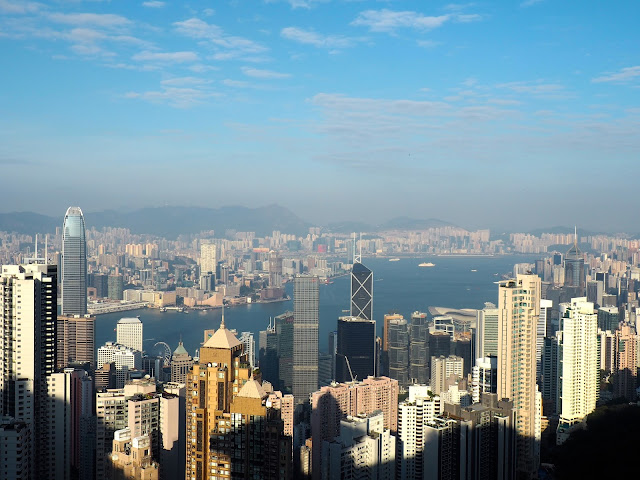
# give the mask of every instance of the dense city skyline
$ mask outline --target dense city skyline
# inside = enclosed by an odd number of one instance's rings
[[[638,80],[640,74],[635,23],[639,6],[634,2],[573,6],[539,0],[469,4],[406,2],[284,1],[244,2],[24,2],[0,1],[0,44],[3,50],[0,106],[2,130],[0,160],[5,178],[29,177],[34,191],[47,191],[50,182],[61,187],[45,203],[49,214],[78,203],[87,211],[160,205],[283,204],[314,223],[358,218],[370,222],[399,213],[420,218],[437,217],[472,229],[480,226],[521,228],[568,223],[592,224],[595,217],[603,229],[623,230],[639,202],[633,198],[612,207],[597,194],[613,184],[621,191],[634,189],[632,171],[640,144],[638,133]],[[19,182],[5,183],[4,211],[42,210],[43,195],[19,196]],[[365,209],[353,198],[352,185],[364,185],[371,192]],[[511,199],[525,191],[537,201],[518,205]]]

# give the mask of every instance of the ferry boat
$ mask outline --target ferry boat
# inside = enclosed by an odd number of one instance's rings
[[[436,265],[430,262],[424,262],[417,265],[420,267],[433,267]]]
[[[391,258],[387,261],[392,262],[396,262],[400,260],[399,258]]]

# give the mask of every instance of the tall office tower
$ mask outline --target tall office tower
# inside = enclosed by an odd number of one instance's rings
[[[293,353],[292,376],[292,391],[297,406],[307,402],[311,393],[318,389],[318,335],[319,313],[319,281],[317,276],[297,275],[294,280]]]
[[[274,318],[276,328],[278,347],[278,364],[279,386],[284,393],[292,393],[293,372],[294,332],[294,317],[292,312],[286,312]]]
[[[57,368],[61,369],[73,363],[79,364],[88,363],[95,369],[95,317],[88,315],[83,315],[65,316],[59,315],[57,319]]]
[[[594,303],[587,302],[586,297],[572,298],[570,306],[561,320],[562,331],[557,334],[560,341],[560,362],[559,373],[561,408],[556,440],[559,445],[565,441],[576,426],[581,424],[586,417],[595,409],[599,382],[597,338],[597,315],[594,310]]]
[[[602,296],[604,293],[604,287],[602,282],[598,281],[587,281],[586,286],[586,293],[588,302],[593,302],[597,309],[601,305],[602,301]]]
[[[427,385],[410,385],[409,390],[409,397],[398,405],[396,478],[411,480],[420,480],[428,477],[424,476],[425,461],[424,457],[425,433],[425,427],[443,412],[443,404],[438,396],[431,395]]]
[[[480,358],[492,355],[497,355],[498,351],[498,325],[499,311],[493,303],[486,302],[483,310],[477,310],[476,352],[476,356]]]
[[[495,394],[497,390],[497,356],[490,356],[488,357],[480,358],[476,359],[475,365],[472,369],[472,403],[479,403],[483,393],[488,393]]]
[[[489,480],[510,480],[516,478],[515,469],[515,410],[512,402],[505,400],[499,400],[496,394],[482,393],[481,402],[467,407],[461,407],[457,405],[445,404],[445,414],[458,421],[459,435],[456,441],[460,443],[456,446],[459,456],[458,462],[460,479]]]
[[[351,275],[351,316],[363,318],[369,320],[373,320],[373,312],[372,308],[373,294],[373,272],[358,261],[353,264]]]
[[[360,382],[341,383],[323,387],[311,395],[311,404],[312,408],[311,419],[313,474],[314,478],[320,478],[323,442],[332,440],[340,434],[340,421],[348,416],[355,416],[360,413],[369,414],[379,410],[383,412],[384,428],[388,429],[394,434],[396,430],[397,416],[398,381],[385,377],[370,377]]]
[[[131,433],[131,429],[127,427],[126,429],[117,430],[114,434],[111,453],[109,454],[106,471],[106,478],[113,479],[148,480],[159,480],[159,464],[153,460],[150,453],[153,446],[152,440],[147,435],[134,437]]]
[[[405,318],[402,315],[395,313],[384,314],[383,335],[383,351],[388,351],[388,347],[389,339],[388,340],[389,322],[392,320],[401,320]]]
[[[430,357],[429,366],[429,371],[431,367],[431,358],[443,356],[447,357],[451,352],[451,334],[443,331],[432,331],[429,335],[429,353]]]
[[[348,382],[354,379],[363,379],[376,374],[375,369],[375,321],[356,317],[338,317],[336,365],[336,372],[335,381],[340,382]]]
[[[409,372],[409,378],[412,383],[425,384],[429,381],[429,373],[428,369],[429,361],[429,352],[428,348],[429,330],[426,313],[418,312],[414,312],[411,316],[409,357],[410,361]]]
[[[87,260],[84,215],[79,207],[69,207],[64,217],[62,243],[62,269],[61,273],[62,279],[62,297],[61,314],[66,315],[85,315],[87,311]]]
[[[498,380],[498,398],[510,398],[516,407],[517,458],[516,467],[519,478],[534,478],[540,463],[539,452],[540,422],[536,414],[539,409],[536,382],[536,329],[540,311],[540,290],[541,282],[539,276],[528,274],[520,274],[514,279],[501,281],[499,285]]]
[[[473,364],[473,360],[472,343],[471,339],[467,338],[459,338],[452,343],[452,350],[455,355],[463,359],[463,378],[466,378],[471,372],[471,368]]]
[[[115,274],[113,275],[109,275],[107,280],[108,288],[107,295],[109,299],[116,300],[123,300],[123,291],[124,287],[123,282],[123,276]]]
[[[275,479],[282,470],[284,478],[288,477],[287,470],[291,461],[291,445],[284,434],[284,424],[278,411],[266,405],[268,395],[260,383],[251,379],[251,371],[241,342],[225,327],[223,319],[220,327],[200,350],[200,363],[194,365],[187,382],[187,398],[191,399],[186,413],[187,423],[187,478],[203,480],[211,477],[212,462],[216,463],[216,476],[221,479],[234,477]]]
[[[277,252],[271,251],[269,254],[269,286],[271,287],[278,288],[282,287],[282,259]]]
[[[538,320],[536,332],[536,380],[539,385],[541,385],[542,377],[542,359],[544,347],[544,338],[548,336],[548,323],[550,323],[553,304],[552,300],[542,299],[540,301],[540,314]]]
[[[403,318],[398,319],[391,319],[388,323],[388,348],[389,370],[389,377],[397,380],[402,388],[409,386],[408,375],[409,351],[409,345],[408,328],[407,321]]]
[[[267,381],[272,384],[275,388],[280,389],[279,370],[278,347],[278,339],[276,325],[270,320],[267,330],[260,331],[259,336],[259,354],[258,362],[263,381]]]
[[[634,401],[637,397],[636,393],[637,377],[637,350],[638,336],[635,331],[635,329],[628,324],[622,324],[620,328],[615,332],[616,359],[614,383],[614,393],[616,397],[623,397],[630,401]]]
[[[574,238],[574,245],[569,249],[565,255],[565,272],[564,287],[574,287],[574,292],[584,295],[586,278],[585,274],[584,257],[577,244],[577,234]]]
[[[396,437],[392,435],[389,429],[384,428],[382,412],[378,411],[367,415],[350,416],[340,422],[340,435],[332,441],[324,441],[321,479],[328,480],[339,478],[347,480],[364,479],[395,480],[395,472]]]
[[[138,351],[143,352],[143,325],[139,318],[133,317],[135,318],[122,318],[117,322],[116,329],[116,333],[117,343]]]
[[[252,369],[256,367],[255,360],[255,341],[254,336],[252,332],[242,332],[238,339],[244,346],[244,352],[247,356],[247,358]]]
[[[47,384],[46,377],[55,371],[56,359],[57,266],[33,263],[24,265],[3,265],[0,277],[0,338],[0,352],[3,352],[0,361],[0,417],[10,417],[17,422],[22,422],[27,426],[28,441],[23,445],[30,453],[29,478],[36,478],[44,472],[36,462],[35,455],[43,450],[49,439],[46,436],[45,423],[51,420],[47,416]],[[4,418],[1,423],[11,423],[12,419]]]
[[[609,331],[613,332],[618,329],[619,325],[619,311],[617,307],[613,306],[614,307],[602,307],[598,308],[597,314],[598,322],[598,328],[603,331]]]
[[[176,383],[186,383],[187,376],[193,364],[193,360],[185,348],[182,341],[180,341],[178,346],[173,353],[170,361],[171,375],[171,382]]]
[[[217,265],[216,245],[209,243],[204,243],[201,245],[200,264],[200,273],[203,274],[211,273],[215,274]]]
[[[443,356],[431,358],[431,390],[436,396],[448,390],[450,385],[457,383],[463,376],[463,358],[453,355],[445,357]]]

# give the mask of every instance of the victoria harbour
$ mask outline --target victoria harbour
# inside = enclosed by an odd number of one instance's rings
[[[377,321],[377,331],[381,333],[383,315],[392,311],[408,316],[415,311],[427,312],[428,306],[442,306],[454,308],[482,308],[485,302],[497,303],[498,286],[494,283],[501,279],[502,274],[511,272],[515,263],[531,262],[540,257],[531,255],[509,255],[505,256],[440,256],[426,257],[426,261],[432,262],[435,266],[426,268],[417,266],[425,258],[403,258],[399,261],[391,262],[387,259],[377,258],[362,260],[374,273],[374,317]],[[203,330],[218,328],[221,320],[221,309],[185,313],[144,309],[99,315],[96,322],[96,344],[101,345],[110,340],[114,340],[116,323],[120,318],[139,315],[144,327],[144,347],[147,352],[151,352],[155,343],[164,341],[173,351],[182,337],[185,348],[193,355],[203,341]],[[350,289],[349,277],[334,278],[333,283],[320,286],[319,336],[319,347],[321,351],[326,350],[328,333],[335,330],[337,317],[348,314]],[[266,328],[270,318],[293,309],[292,300],[282,302],[244,305],[225,309],[225,321],[227,328],[253,332],[258,343],[258,332]],[[292,284],[287,284],[287,295],[292,298]]]

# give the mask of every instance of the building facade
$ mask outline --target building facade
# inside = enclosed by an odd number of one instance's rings
[[[87,258],[84,215],[79,207],[69,207],[64,218],[62,236],[62,268],[61,272],[62,298],[61,311],[63,315],[85,315],[87,311]]]

